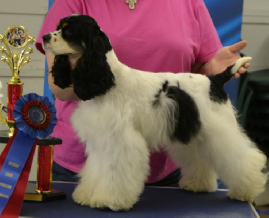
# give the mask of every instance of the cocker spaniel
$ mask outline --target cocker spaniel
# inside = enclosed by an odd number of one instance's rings
[[[165,149],[177,165],[181,167],[182,177],[179,182],[181,188],[195,192],[212,192],[217,190],[217,178],[221,179],[229,189],[228,194],[230,198],[245,201],[251,201],[263,191],[268,176],[262,172],[266,162],[266,157],[247,136],[238,124],[232,104],[223,88],[224,84],[230,80],[238,69],[252,58],[247,57],[241,58],[223,72],[215,76],[209,76],[187,73],[159,73],[145,72],[131,68],[120,62],[115,54],[108,38],[92,17],[81,15],[72,15],[60,20],[56,31],[43,35],[43,46],[44,50],[56,56],[52,72],[55,84],[62,88],[73,86],[74,91],[81,100],[72,115],[71,122],[79,138],[86,146],[87,161],[80,173],[80,181],[73,194],[74,200],[80,204],[100,208],[109,208],[116,211],[130,209],[138,200],[150,171],[149,164],[150,150]],[[83,52],[82,56],[78,60],[74,69],[70,69],[68,61],[68,55]]]

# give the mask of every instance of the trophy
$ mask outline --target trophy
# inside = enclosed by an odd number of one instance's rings
[[[0,119],[3,124],[8,126],[9,128],[8,136],[10,137],[13,136],[16,126],[16,124],[12,114],[16,101],[22,96],[23,84],[19,76],[20,71],[23,65],[24,65],[32,60],[26,55],[33,53],[33,49],[27,46],[35,41],[34,37],[29,36],[26,30],[23,26],[17,26],[12,26],[8,28],[4,36],[0,34],[0,43],[4,43],[6,45],[0,47],[0,51],[6,55],[1,57],[1,60],[8,64],[12,72],[12,76],[8,84],[7,107],[7,119],[4,119],[2,112],[4,105],[5,104],[1,103],[0,110]],[[16,49],[22,49],[20,55]],[[11,48],[13,48],[15,52],[11,53]]]
[[[0,46],[0,51],[4,54],[1,58],[2,61],[8,64],[12,72],[12,76],[7,84],[8,88],[7,101],[7,107],[4,106],[4,102],[0,104],[0,121],[5,125],[9,127],[8,133],[3,136],[4,131],[0,131],[0,142],[5,143],[13,136],[16,129],[16,122],[13,116],[13,111],[17,100],[22,97],[23,85],[19,76],[20,71],[25,64],[30,62],[32,60],[27,56],[33,53],[33,49],[29,45],[36,41],[34,37],[30,36],[25,28],[19,25],[14,25],[7,29],[4,35],[0,35],[0,43],[4,43],[5,46]],[[61,144],[61,140],[47,136],[49,137],[42,139],[38,139],[37,143],[38,147],[38,155],[37,178],[36,184],[28,183],[28,184],[24,199],[32,201],[42,201],[54,199],[63,199],[67,196],[64,193],[51,189],[52,179],[52,161],[53,145],[57,144]],[[2,111],[7,112],[7,119],[4,118]],[[13,49],[13,52],[10,50]]]

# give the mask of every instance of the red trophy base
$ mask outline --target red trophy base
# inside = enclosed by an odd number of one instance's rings
[[[52,166],[53,160],[52,162],[53,145],[60,144],[62,143],[62,139],[50,137],[45,139],[38,139],[37,143],[38,147],[38,157],[37,178],[37,182],[28,182],[28,183],[24,199],[26,201],[36,201],[40,202],[66,199],[66,195],[65,193],[51,188],[52,178]],[[0,130],[0,143],[8,143],[9,139],[7,130]]]
[[[37,193],[36,190],[36,184],[31,182],[28,182],[27,188],[26,191],[24,198],[24,201],[32,201],[43,202],[48,201],[61,200],[66,199],[66,194],[63,192],[56,190],[52,189],[52,191],[47,193]]]

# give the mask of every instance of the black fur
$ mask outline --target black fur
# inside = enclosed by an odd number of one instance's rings
[[[54,78],[54,84],[58,86],[63,89],[68,87],[71,86],[72,82],[71,77],[71,70],[70,65],[68,61],[68,56],[66,55],[56,55],[54,60],[54,64],[52,67],[52,68],[51,72]]]
[[[225,83],[226,83],[233,77],[233,73],[232,75],[231,70],[234,65],[227,67],[227,69],[223,72],[219,74],[212,76],[208,76],[208,77],[210,80],[210,99],[213,101],[221,104],[222,103],[226,103],[229,97],[227,93],[225,92],[224,87]]]
[[[201,127],[200,117],[199,112],[197,106],[191,96],[187,93],[176,86],[169,86],[167,92],[167,96],[177,102],[178,106],[178,110],[176,111],[175,112],[174,116],[174,120],[170,122],[175,122],[176,120],[175,130],[173,134],[172,139],[176,139],[184,143],[184,144],[188,144],[193,137],[197,135]]]
[[[161,89],[159,90],[157,94],[155,94],[155,100],[153,102],[153,106],[158,106],[160,103],[160,96],[162,92],[166,92],[167,90],[168,85],[168,81],[166,80],[163,84]]]
[[[167,81],[165,81],[162,86],[162,87],[155,96],[155,99],[152,105],[156,107],[161,106],[160,103],[161,99],[160,98],[161,93],[164,92],[168,98],[172,99],[176,102],[177,110],[170,108],[173,112],[173,116],[171,118],[170,122],[175,122],[175,128],[174,133],[170,136],[172,140],[178,140],[184,144],[188,144],[193,137],[197,135],[201,127],[200,115],[196,104],[190,95],[181,89],[177,86],[169,86]]]
[[[73,16],[62,19],[59,24],[57,30],[61,29],[63,39],[67,41],[69,45],[75,49],[83,51],[83,55],[77,62],[75,69],[72,71],[67,69],[69,65],[67,55],[62,55],[56,56],[55,62],[52,71],[55,80],[55,84],[63,88],[65,88],[73,84],[74,88],[74,91],[81,100],[88,100],[106,93],[115,85],[115,79],[106,60],[106,53],[112,49],[112,47],[107,36],[102,32],[94,19],[88,16],[79,15],[81,16]],[[85,81],[89,81],[86,84]]]

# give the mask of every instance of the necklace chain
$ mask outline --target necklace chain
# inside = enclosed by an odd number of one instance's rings
[[[126,3],[130,4],[129,5],[129,9],[135,9],[135,3],[137,3],[137,0],[126,0]]]

